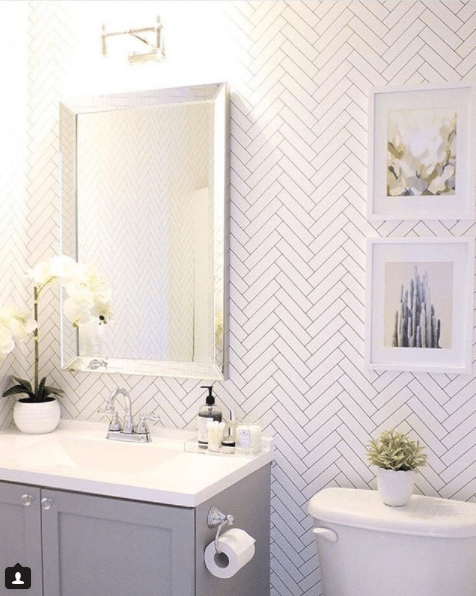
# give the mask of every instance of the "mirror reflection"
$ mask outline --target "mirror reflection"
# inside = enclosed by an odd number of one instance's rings
[[[95,262],[112,287],[114,321],[110,324],[73,330],[62,325],[62,355],[64,368],[74,370],[214,379],[223,379],[225,372],[225,228],[227,136],[226,131],[227,93],[224,83],[181,88],[72,99],[60,104],[60,139],[62,167],[62,252],[82,262]]]

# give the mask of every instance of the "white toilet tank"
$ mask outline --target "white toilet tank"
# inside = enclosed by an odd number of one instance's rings
[[[476,596],[476,504],[438,498],[413,495],[409,504],[403,507],[389,507],[382,503],[377,491],[340,488],[327,488],[316,494],[310,501],[308,510],[314,519],[314,531],[317,541],[324,596]]]

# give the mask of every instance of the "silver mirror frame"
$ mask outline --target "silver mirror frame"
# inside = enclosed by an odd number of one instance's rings
[[[61,253],[77,260],[79,239],[77,225],[78,200],[77,177],[77,143],[78,117],[82,114],[129,109],[144,106],[165,105],[196,101],[213,101],[214,114],[214,255],[214,362],[182,362],[129,359],[80,356],[78,331],[73,329],[61,310],[61,365],[64,370],[75,371],[200,379],[212,381],[228,379],[228,231],[229,213],[228,209],[229,169],[229,99],[226,83],[214,84],[107,95],[71,98],[60,102],[60,241]]]

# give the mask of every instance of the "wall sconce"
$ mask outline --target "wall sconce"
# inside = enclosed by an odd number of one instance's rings
[[[131,52],[128,57],[129,63],[144,62],[144,61],[153,60],[162,61],[165,57],[163,42],[163,27],[158,16],[156,26],[136,29],[131,29],[118,32],[107,32],[103,23],[101,36],[102,42],[102,52],[103,56],[107,56],[107,38],[114,36],[119,36],[128,35],[137,39],[146,45],[151,50],[145,53]],[[153,36],[149,35],[154,41],[150,41],[144,34],[153,33]]]

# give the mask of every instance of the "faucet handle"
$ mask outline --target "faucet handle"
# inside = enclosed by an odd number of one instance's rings
[[[143,434],[149,433],[149,429],[146,420],[159,421],[160,421],[160,416],[151,414],[150,415],[142,414],[139,417],[139,422],[136,429],[136,433]]]
[[[112,404],[107,403],[105,407],[102,407],[97,410],[97,412],[103,414],[111,416],[115,416],[116,412],[117,413],[115,409]]]
[[[108,430],[111,431],[122,431],[122,426],[120,421],[118,411],[109,409],[107,407],[104,409],[99,409],[98,412],[112,417],[110,420]]]

